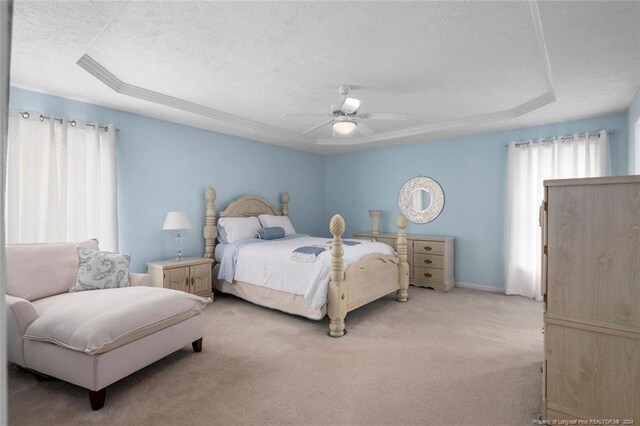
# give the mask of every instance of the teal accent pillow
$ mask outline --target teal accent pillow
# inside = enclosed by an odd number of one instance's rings
[[[284,228],[280,227],[268,227],[266,228],[261,228],[257,233],[257,238],[265,240],[270,240],[275,239],[284,238],[285,234]]]

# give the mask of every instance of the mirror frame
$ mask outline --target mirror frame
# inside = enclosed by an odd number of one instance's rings
[[[409,179],[401,188],[398,199],[398,203],[400,210],[407,218],[410,222],[422,224],[430,222],[436,219],[441,213],[444,207],[445,201],[444,192],[438,182],[431,178],[420,176]],[[411,194],[418,189],[423,189],[427,191],[431,198],[431,202],[429,206],[421,212],[417,212],[411,208]]]

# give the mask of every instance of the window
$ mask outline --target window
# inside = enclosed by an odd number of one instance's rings
[[[116,166],[114,128],[110,125],[106,129],[58,119],[52,120],[35,113],[19,113],[15,111],[9,116],[9,131],[7,161],[7,190],[6,197],[7,229],[7,243],[20,243],[79,241],[97,237],[103,250],[117,251]]]
[[[505,294],[518,294],[542,301],[540,269],[541,247],[541,236],[539,224],[539,210],[544,194],[543,181],[547,179],[558,179],[606,176],[610,174],[610,159],[607,132],[603,130],[598,133],[578,135],[570,137],[510,144],[508,148],[507,199],[505,219]]]

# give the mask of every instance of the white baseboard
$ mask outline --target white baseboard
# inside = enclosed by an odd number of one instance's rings
[[[484,285],[473,283],[469,283],[456,281],[455,286],[458,287],[477,290],[485,291],[504,294],[504,288],[499,288],[491,286]]]

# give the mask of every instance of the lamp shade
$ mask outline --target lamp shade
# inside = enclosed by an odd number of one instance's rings
[[[168,211],[162,230],[176,230],[191,229],[192,226],[188,217],[187,213],[182,211]]]

